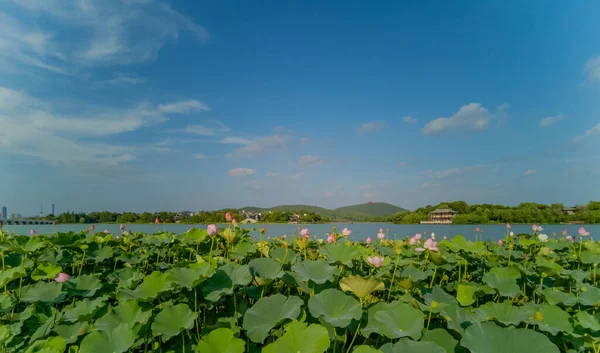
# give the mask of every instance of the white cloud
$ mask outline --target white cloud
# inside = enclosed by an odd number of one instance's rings
[[[106,83],[113,85],[119,86],[132,85],[136,85],[146,83],[146,79],[145,78],[137,77],[134,75],[117,74],[114,78],[106,81]]]
[[[407,164],[407,162],[406,161],[402,161],[397,164],[401,167],[405,167]]]
[[[536,169],[529,169],[525,171],[524,170],[524,175],[527,176],[529,176],[535,174],[537,172]]]
[[[189,33],[199,41],[204,42],[210,37],[207,31],[189,18],[178,13],[163,1],[81,0],[11,0],[21,6],[13,16],[5,15],[8,19],[1,19],[0,23],[6,24],[12,30],[4,31],[0,27],[0,42],[9,48],[10,60],[26,65],[31,65],[55,72],[65,73],[63,67],[67,65],[88,66],[137,63],[155,59],[167,40],[175,41],[182,32]],[[52,33],[43,27],[44,22],[58,22],[61,26],[61,32]],[[63,33],[77,33],[77,36],[62,37]],[[35,31],[29,30],[21,32],[21,28],[41,28]],[[39,22],[37,18],[44,18],[49,21]]]
[[[280,176],[280,173],[278,172],[268,172],[264,175],[267,177],[276,177]]]
[[[163,113],[180,114],[185,114],[189,113],[193,111],[207,111],[212,110],[206,104],[197,100],[187,100],[185,101],[181,101],[173,103],[159,105],[159,111]]]
[[[298,161],[298,165],[301,167],[306,167],[319,165],[323,163],[323,161],[321,157],[317,155],[303,155]]]
[[[598,123],[598,124],[591,128],[586,130],[583,135],[577,136],[572,141],[577,143],[582,141],[586,138],[592,136],[600,135],[600,123]]]
[[[236,157],[246,157],[255,156],[264,153],[268,152],[277,151],[287,148],[290,140],[289,135],[278,135],[274,135],[266,136],[252,140],[251,142],[237,149],[233,152],[228,154],[227,157],[231,158]]]
[[[500,105],[497,108],[497,113],[500,113],[506,110],[510,107],[510,104],[506,103],[504,103]]]
[[[229,171],[229,175],[232,176],[238,177],[239,176],[251,176],[255,174],[256,173],[256,169],[244,168],[234,168]]]
[[[599,55],[589,59],[586,63],[584,69],[585,72],[587,77],[587,80],[591,82],[600,82],[600,55]]]
[[[224,144],[235,144],[246,145],[250,143],[252,141],[251,140],[239,137],[225,137],[219,141],[219,143]]]
[[[563,119],[565,118],[564,114],[560,114],[558,115],[544,118],[539,121],[539,125],[542,127],[547,127],[552,125],[558,122]]]
[[[367,123],[363,124],[357,129],[358,133],[365,134],[363,133],[375,132],[379,131],[385,128],[386,126],[385,122],[377,121]]]
[[[208,158],[205,154],[199,153],[194,153],[196,154],[192,154],[192,158],[197,159],[204,159]]]
[[[486,164],[481,165],[477,165],[465,166],[457,167],[445,170],[437,171],[428,170],[423,173],[426,176],[432,177],[440,179],[445,178],[456,175],[459,175],[476,170],[481,169],[492,167],[494,165]]]
[[[403,119],[404,122],[409,124],[413,124],[417,122],[417,120],[411,116],[405,116]]]
[[[211,121],[204,125],[190,125],[183,129],[184,132],[202,136],[213,136],[225,132],[229,131],[229,129],[226,125],[221,122],[217,121]]]
[[[433,135],[461,129],[472,130],[482,130],[488,127],[494,116],[485,108],[479,103],[471,103],[461,107],[458,112],[451,116],[446,118],[438,118],[426,124],[422,131],[423,134]]]

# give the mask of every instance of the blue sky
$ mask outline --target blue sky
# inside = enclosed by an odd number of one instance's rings
[[[0,5],[0,203],[9,207],[9,212],[38,213],[40,204],[55,203],[59,213],[66,209],[123,211],[191,210],[304,203],[332,207],[383,200],[409,209],[449,200],[511,204],[527,201],[574,204],[600,198],[600,43],[598,43],[600,3],[580,1],[548,3],[544,1],[434,1],[380,2],[266,1],[262,2],[126,0],[8,0]]]

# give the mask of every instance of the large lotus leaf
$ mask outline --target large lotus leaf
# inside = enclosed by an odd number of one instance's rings
[[[353,259],[360,257],[361,253],[359,249],[355,246],[349,244],[343,243],[337,243],[333,244],[328,244],[323,247],[320,254],[324,255],[329,263],[339,263],[351,267]]]
[[[46,246],[46,244],[41,236],[37,236],[35,237],[30,237],[27,243],[25,244],[21,247],[22,251],[26,252],[27,253],[31,253],[36,251]]]
[[[561,273],[562,269],[562,268],[559,264],[550,261],[544,257],[538,256],[535,260],[537,266],[540,270],[548,275],[552,275]]]
[[[36,281],[44,279],[54,279],[62,270],[61,266],[56,265],[49,263],[43,263],[38,265],[36,269],[31,273],[31,278]]]
[[[359,320],[362,315],[362,309],[359,302],[357,300],[341,291],[334,289],[326,289],[310,298],[308,302],[308,307],[312,316],[318,319],[322,316],[324,321],[336,327],[345,327],[349,325],[352,320]]]
[[[25,302],[35,302],[39,301],[44,302],[51,302],[57,299],[61,295],[62,289],[62,283],[52,282],[39,282],[33,285],[23,286],[22,296],[21,300]]]
[[[124,293],[126,299],[135,299],[145,301],[151,301],[155,299],[160,293],[170,289],[167,273],[162,273],[158,271],[154,271],[149,275],[145,277],[142,283],[135,288],[135,290],[122,289],[123,295]]]
[[[10,311],[13,307],[16,301],[17,300],[7,294],[2,293],[1,295],[0,293],[0,313],[5,313]]]
[[[10,282],[12,281],[26,276],[27,274],[26,270],[22,267],[21,266],[17,267],[14,267],[1,272],[0,275],[0,287],[4,287],[5,286]]]
[[[439,328],[431,330],[425,332],[423,336],[422,341],[432,342],[443,348],[447,353],[454,353],[458,342],[455,338],[444,329]]]
[[[150,310],[143,311],[136,301],[126,301],[121,303],[115,307],[109,312],[96,321],[94,325],[95,329],[102,331],[110,331],[117,327],[122,323],[124,323],[133,328],[137,324],[145,324],[152,315],[152,311]]]
[[[465,333],[464,332],[464,326],[468,326],[471,322],[475,321],[474,316],[468,308],[463,308],[456,304],[442,306],[440,312],[442,316],[445,320],[449,328],[461,334]]]
[[[229,252],[229,256],[230,258],[234,258],[243,259],[256,252],[256,245],[253,243],[249,241],[243,241],[237,244],[236,244],[234,248]]]
[[[514,306],[509,300],[499,303],[489,302],[479,307],[475,312],[480,321],[496,320],[506,325],[519,325],[521,322],[526,321],[531,312],[531,311],[522,307]]]
[[[202,287],[202,291],[205,298],[211,301],[218,301],[223,294],[232,294],[234,288],[238,286],[244,286],[248,284],[252,281],[252,276],[247,265],[242,266],[234,263],[228,263],[217,270],[215,274],[206,280]]]
[[[361,331],[364,336],[368,338],[371,333],[376,333],[384,336],[388,338],[393,339],[404,337],[410,337],[416,340],[421,337],[421,332],[424,326],[424,314],[419,310],[406,303],[397,301],[390,303],[381,302],[376,304],[368,309],[368,321],[366,325]]]
[[[473,286],[469,285],[467,285],[459,284],[458,286],[456,298],[458,302],[459,302],[461,306],[469,306],[475,302]]]
[[[580,326],[584,328],[592,330],[594,332],[600,332],[600,313],[599,313],[594,316],[587,312],[583,311],[581,311],[575,315],[575,317]]]
[[[55,308],[51,308],[51,313],[47,316],[45,312],[39,313],[34,317],[32,321],[38,321],[34,324],[39,325],[33,334],[31,335],[30,340],[32,342],[44,337],[46,337],[50,334],[55,322],[57,312]]]
[[[545,288],[542,292],[547,302],[552,305],[560,304],[564,304],[566,306],[572,306],[577,304],[578,300],[576,296],[572,293],[564,292],[554,287],[550,288]]]
[[[204,241],[208,235],[207,230],[198,228],[193,228],[182,234],[178,235],[177,236],[176,238],[180,241],[185,244],[193,244],[195,245]]]
[[[334,266],[330,266],[326,261],[322,259],[315,260],[317,261],[307,260],[297,263],[292,266],[292,271],[295,272],[296,278],[301,281],[305,281],[305,282],[310,280],[318,284],[322,284],[328,281],[333,281],[335,275],[339,275],[339,271],[338,267]]]
[[[98,278],[90,274],[79,276],[65,283],[65,286],[69,291],[72,295],[78,295],[84,297],[93,297],[96,291],[102,288],[102,284]]]
[[[580,258],[582,263],[587,264],[596,264],[600,265],[600,254],[587,250],[582,252],[581,253]]]
[[[262,349],[262,353],[281,353],[285,352],[304,353],[324,353],[330,346],[330,342],[327,330],[323,326],[316,324],[309,325],[296,321],[294,321],[287,326],[285,334],[274,342],[266,346]]]
[[[242,327],[247,330],[247,335],[253,342],[262,343],[269,334],[269,331],[286,319],[296,319],[299,315],[303,302],[299,297],[295,296],[287,297],[279,293],[272,296],[259,299],[254,305],[245,312]]]
[[[579,302],[584,305],[593,306],[600,305],[600,288],[594,287],[590,285],[583,285],[580,290],[579,297]]]
[[[434,342],[422,341],[413,341],[407,338],[399,340],[396,344],[389,343],[382,346],[381,349],[382,353],[446,353],[446,350],[438,345]]]
[[[44,340],[38,341],[33,342],[24,353],[63,353],[65,350],[67,345],[65,341],[62,337],[51,337]]]
[[[443,306],[456,304],[457,302],[455,297],[445,292],[441,287],[435,286],[431,291],[431,292],[424,295],[425,302],[429,307],[433,306],[433,312],[439,312]],[[435,306],[431,304],[435,301],[437,304],[437,309]]]
[[[93,331],[84,338],[81,343],[79,353],[123,353],[128,351],[130,347],[134,344],[135,336],[131,328],[127,324],[122,324],[112,330],[108,331]]]
[[[163,335],[163,342],[178,334],[182,331],[191,329],[194,325],[197,314],[191,311],[188,305],[184,304],[178,304],[173,306],[167,307],[157,314],[152,324],[152,332],[154,336]]]
[[[557,346],[553,343],[543,334],[530,329],[518,328],[511,326],[507,328],[503,328],[491,322],[485,322],[483,323],[476,323],[467,328],[466,332],[461,341],[461,345],[467,348],[473,353],[529,353],[533,352],[556,353],[560,352]]]
[[[570,321],[570,315],[561,309],[560,307],[545,303],[540,305],[527,304],[523,308],[530,310],[532,314],[528,322],[531,324],[537,324],[540,330],[548,332],[555,336],[560,332],[573,333],[573,326]]]
[[[370,346],[364,345],[359,345],[361,346],[357,346],[353,349],[352,353],[383,353],[382,351],[377,349]]]
[[[379,290],[384,290],[385,287],[384,283],[378,280],[373,277],[365,278],[355,275],[349,275],[349,276],[342,278],[339,283],[341,290],[346,292],[349,291],[356,295],[360,299],[362,300],[373,292]]]
[[[496,289],[500,295],[509,297],[513,297],[517,295],[520,291],[519,287],[516,280],[521,277],[519,270],[514,267],[494,267],[489,272],[484,275],[482,280],[488,285],[492,288]]]
[[[207,335],[204,335],[203,337],[196,347],[196,352],[203,353],[243,353],[245,350],[245,345],[244,341],[238,338],[234,337],[234,332],[227,328],[219,328],[212,331]]]
[[[68,325],[54,325],[53,331],[63,338],[68,345],[77,341],[80,335],[82,335],[87,329],[90,323],[86,322],[78,322]]]
[[[0,324],[0,345],[6,345],[10,343],[14,337],[18,336],[21,332],[21,326],[24,324],[21,322],[17,322],[11,325],[4,325]]]
[[[295,262],[295,261],[297,257],[297,253],[294,251],[290,249],[282,247],[283,248],[276,248],[271,250],[270,254],[271,258],[282,264],[286,264],[290,263]]]
[[[249,265],[252,275],[259,277],[263,279],[274,279],[282,277],[284,273],[281,269],[281,265],[274,260],[270,258],[257,258],[250,261]]]
[[[208,262],[203,263],[199,263],[193,264],[188,267],[177,268],[173,268],[167,271],[168,277],[168,281],[171,283],[176,283],[177,285],[191,289],[195,287],[201,283],[207,278],[213,275],[215,271]]]
[[[409,278],[414,282],[415,282],[421,281],[426,279],[430,276],[429,275],[423,271],[415,267],[405,267],[402,271],[400,276],[402,277]]]
[[[107,296],[103,296],[93,300],[89,299],[85,299],[77,302],[72,308],[71,306],[66,308],[63,313],[62,320],[69,322],[84,321],[89,320],[104,304],[104,303],[108,298]]]
[[[103,262],[105,260],[112,258],[114,254],[114,251],[112,247],[108,246],[103,246],[97,250],[91,251],[90,254],[90,259],[96,262],[97,263]]]
[[[573,279],[578,282],[582,282],[587,279],[590,279],[591,275],[591,273],[580,269],[576,269],[572,271],[570,271],[569,276]]]

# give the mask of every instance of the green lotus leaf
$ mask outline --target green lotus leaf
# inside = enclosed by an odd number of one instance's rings
[[[135,299],[145,301],[152,301],[162,292],[169,290],[170,288],[168,280],[168,273],[162,273],[158,271],[154,271],[149,275],[145,277],[142,283],[135,288],[135,290],[123,289],[121,290],[125,298],[130,299]]]
[[[570,315],[557,306],[551,305],[546,303],[539,305],[534,305],[529,303],[524,306],[524,308],[531,311],[532,315],[528,321],[531,324],[537,324],[540,330],[548,332],[556,336],[559,332],[572,333],[573,331],[573,326],[570,321]]]
[[[456,299],[460,304],[462,306],[469,306],[475,302],[474,294],[474,290],[472,286],[471,285],[467,285],[459,284],[458,286]]]
[[[432,302],[434,301],[437,303],[437,307],[426,308],[431,310],[436,313],[440,311],[443,306],[457,304],[457,301],[455,297],[445,292],[441,287],[435,286],[431,291],[431,292],[424,295],[425,303],[430,307],[432,306]]]
[[[120,324],[119,326],[109,331],[92,331],[91,333],[84,337],[81,343],[79,353],[123,353],[128,351],[134,343],[136,338],[131,328],[125,324]]]
[[[26,253],[32,253],[46,246],[46,243],[44,242],[44,238],[40,237],[41,236],[37,236],[35,237],[30,237],[27,243],[23,246],[20,248]]]
[[[0,345],[7,345],[17,336],[21,333],[21,328],[23,324],[22,322],[17,322],[11,325],[6,325],[0,324]]]
[[[137,324],[145,324],[152,315],[152,311],[150,310],[143,311],[136,301],[125,301],[127,302],[122,302],[95,322],[94,328],[101,331],[110,331],[117,327],[122,323],[126,324],[132,328]]]
[[[417,282],[425,280],[429,277],[425,272],[415,267],[405,267],[402,271],[400,277],[409,278],[414,282]]]
[[[446,350],[438,345],[434,342],[424,341],[413,341],[407,338],[399,340],[396,344],[389,343],[382,346],[381,349],[382,353],[446,353]]]
[[[67,345],[65,341],[62,337],[51,337],[44,340],[38,341],[33,342],[24,353],[63,353],[65,350]]]
[[[322,316],[324,321],[336,327],[345,327],[349,325],[352,320],[359,320],[362,315],[362,309],[360,304],[357,300],[341,291],[336,289],[326,289],[310,298],[308,302],[308,307],[312,316],[318,319]]]
[[[562,269],[562,268],[559,264],[550,261],[544,257],[538,256],[535,260],[537,266],[540,270],[548,275],[552,275],[556,274],[561,273]]]
[[[572,278],[576,281],[579,282],[583,282],[583,281],[591,278],[591,273],[588,272],[580,269],[576,269],[572,271],[571,271],[569,275]]]
[[[361,346],[356,346],[352,351],[352,353],[383,353],[383,352],[377,349],[370,346],[364,345],[359,345]]]
[[[587,312],[583,311],[581,311],[575,315],[575,317],[580,326],[584,328],[592,330],[594,332],[600,332],[600,313],[594,316]]]
[[[343,278],[339,281],[340,289],[345,292],[350,291],[360,299],[362,300],[373,292],[386,289],[384,283],[378,280],[373,277],[365,278],[355,275],[350,275]]]
[[[343,243],[326,244],[320,251],[322,255],[326,256],[327,261],[331,264],[336,263],[343,264],[347,266],[351,267],[353,259],[359,258],[361,254],[360,250],[356,247],[349,244]]]
[[[16,301],[17,300],[7,294],[2,293],[1,295],[0,293],[0,313],[4,313],[8,312],[13,308]]]
[[[44,312],[40,312],[30,321],[28,322],[28,326],[33,326],[34,325],[38,326],[34,333],[30,337],[30,342],[36,341],[41,338],[47,337],[51,332],[55,322],[57,313],[56,309],[50,307],[50,313]],[[31,321],[34,321],[33,325]]]
[[[176,238],[180,241],[185,244],[191,244],[195,245],[204,241],[208,235],[207,230],[198,228],[193,228],[182,234],[179,235],[178,234]]]
[[[600,265],[600,253],[596,253],[588,250],[581,252],[580,259],[582,263],[587,264],[595,264]]]
[[[22,296],[21,300],[25,302],[35,302],[39,301],[44,302],[52,302],[61,296],[62,292],[62,283],[52,282],[37,282],[36,284],[25,286],[23,287]]]
[[[23,267],[19,266],[20,267],[14,267],[1,272],[0,275],[0,287],[4,287],[5,286],[12,281],[23,277],[27,276],[27,272],[26,271]]]
[[[245,342],[238,338],[234,337],[234,332],[227,328],[219,328],[212,331],[207,335],[204,335],[202,339],[198,344],[196,348],[196,352],[203,353],[243,353],[245,350]]]
[[[463,325],[467,326],[474,321],[474,315],[466,308],[462,308],[457,304],[452,304],[450,305],[442,306],[440,312],[442,316],[445,320],[449,328],[461,334],[465,333]]]
[[[104,262],[102,261],[112,258],[114,254],[113,248],[109,246],[104,246],[96,250],[92,251],[89,252],[89,258],[95,262],[98,263]]]
[[[89,322],[78,322],[68,325],[55,325],[52,330],[65,340],[66,343],[69,344],[75,343],[83,333],[85,333],[89,326]]]
[[[590,285],[583,285],[580,289],[579,298],[579,302],[584,305],[591,306],[595,306],[600,305],[600,288],[594,287]]]
[[[195,287],[204,281],[215,273],[215,271],[208,262],[203,263],[196,263],[189,266],[190,267],[173,268],[167,271],[169,283],[175,283],[180,286],[186,288],[191,289]]]
[[[558,347],[553,343],[543,334],[530,329],[516,328],[512,326],[505,328],[499,326],[491,322],[484,322],[482,323],[475,323],[466,329],[466,332],[461,341],[461,345],[473,353],[504,353],[508,352],[515,353],[529,353],[533,352],[556,353],[560,352]]]
[[[257,258],[250,261],[249,264],[250,270],[252,275],[259,277],[263,279],[274,279],[282,277],[284,273],[281,269],[281,265],[274,260],[270,258]]]
[[[95,295],[96,291],[102,288],[102,284],[98,278],[93,275],[89,274],[85,274],[77,277],[65,283],[65,286],[68,290],[70,294],[74,295],[78,295],[84,297],[91,297]]]
[[[397,301],[390,303],[379,302],[368,309],[368,321],[365,327],[360,331],[367,339],[371,333],[376,333],[384,336],[388,338],[393,339],[404,337],[410,337],[416,340],[421,337],[421,332],[424,326],[424,314],[419,310],[406,303]]]
[[[479,307],[475,312],[480,321],[484,321],[495,320],[506,325],[518,325],[522,322],[527,320],[532,311],[525,308],[512,305],[510,301],[507,300],[501,303],[489,302]]]
[[[89,299],[85,299],[81,301],[76,302],[75,306],[70,306],[66,308],[63,312],[62,320],[69,322],[84,321],[91,319],[94,315],[100,308],[104,306],[104,302],[108,299],[107,295],[93,300]]]
[[[552,305],[561,304],[568,306],[573,306],[577,304],[578,300],[576,296],[572,293],[564,292],[554,287],[552,288],[545,288],[542,292],[547,302]]]
[[[274,342],[266,346],[262,349],[262,353],[281,353],[285,352],[304,353],[324,353],[330,346],[329,337],[327,331],[323,326],[316,324],[309,325],[296,321],[292,321],[286,328],[286,333]]]
[[[294,271],[298,280],[306,282],[310,280],[318,284],[322,284],[328,281],[333,281],[334,276],[339,276],[339,269],[335,266],[330,266],[324,259],[319,259],[315,261],[311,260],[307,260],[297,263],[292,266],[292,271]]]
[[[191,311],[188,305],[184,304],[177,304],[177,305],[166,307],[156,315],[151,326],[153,335],[156,336],[162,335],[163,342],[178,334],[182,331],[191,329],[194,325],[195,319],[197,318],[197,314]]]
[[[44,279],[48,280],[49,279],[53,279],[62,271],[62,267],[60,266],[49,263],[43,263],[38,265],[36,269],[31,273],[31,278],[36,281]]]
[[[278,263],[283,264],[288,264],[296,261],[297,255],[297,253],[291,249],[283,248],[275,248],[271,250],[270,254],[271,258],[277,261]]]
[[[444,329],[439,328],[431,330],[425,332],[423,336],[422,341],[432,342],[443,348],[447,353],[454,353],[458,342],[455,338]]]
[[[235,287],[248,285],[253,280],[248,265],[240,265],[233,263],[228,263],[217,270],[215,274],[206,280],[202,287],[202,291],[205,298],[211,301],[218,301],[221,296],[224,295],[232,294]]]
[[[519,270],[514,267],[493,267],[490,271],[484,275],[482,280],[488,285],[492,288],[496,289],[501,296],[512,297],[516,296],[520,291],[520,289],[517,283],[517,279],[521,277]]]
[[[519,245],[524,247],[527,248],[538,243],[537,239],[525,239],[521,238],[518,242]]]
[[[243,259],[256,252],[256,245],[253,243],[249,241],[242,241],[235,245],[235,247],[229,252],[229,256],[230,258],[234,258]]]
[[[269,334],[270,330],[277,326],[286,319],[296,319],[299,315],[303,302],[299,297],[295,296],[287,297],[279,293],[269,297],[261,298],[251,307],[246,311],[243,320],[243,328],[247,330],[247,335],[253,342],[262,343]]]

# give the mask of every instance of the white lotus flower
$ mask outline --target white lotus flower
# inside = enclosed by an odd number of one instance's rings
[[[548,235],[544,234],[538,234],[538,240],[541,242],[547,242],[548,240]]]

